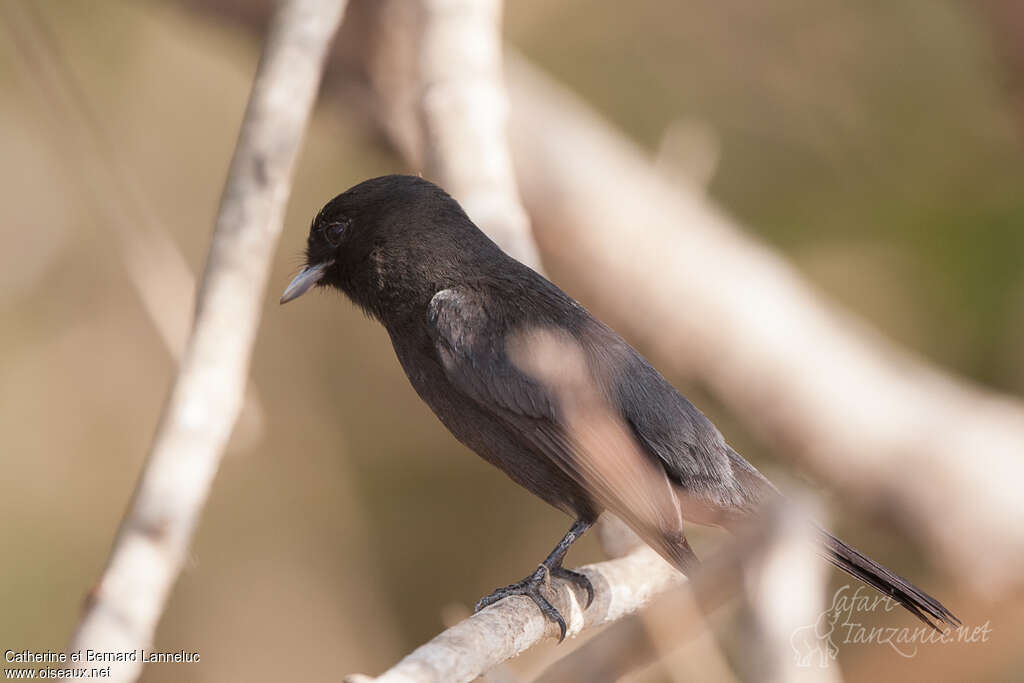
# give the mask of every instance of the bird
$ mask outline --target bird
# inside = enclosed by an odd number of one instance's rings
[[[479,600],[477,611],[513,594],[529,597],[565,638],[566,621],[543,593],[551,577],[565,579],[586,592],[588,607],[595,593],[586,575],[562,567],[567,551],[607,510],[618,516],[675,568],[690,576],[701,564],[686,538],[683,521],[720,527],[732,532],[760,517],[767,506],[783,497],[777,488],[728,444],[718,429],[632,346],[544,276],[510,256],[477,227],[455,199],[438,186],[416,175],[387,175],[363,181],[328,201],[312,220],[305,250],[305,265],[279,298],[283,305],[318,287],[338,290],[386,329],[398,360],[414,389],[456,439],[536,496],[575,519],[570,529],[532,574]],[[573,390],[547,381],[522,361],[523,340],[538,330],[572,345],[592,392],[624,428],[640,456],[596,455],[576,438],[564,398]],[[815,527],[821,554],[835,566],[892,598],[929,626],[957,626],[961,622],[937,600],[820,527]]]

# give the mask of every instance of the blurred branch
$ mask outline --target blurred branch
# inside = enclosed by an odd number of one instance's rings
[[[415,90],[421,134],[417,135],[421,147],[413,158],[423,164],[428,175],[459,200],[466,212],[507,252],[534,268],[539,268],[539,256],[530,231],[529,221],[518,194],[507,134],[508,100],[504,85],[501,27],[502,2],[498,0],[419,0],[416,42],[418,53],[415,60]]]
[[[233,425],[240,410],[270,262],[282,226],[292,173],[319,83],[328,44],[341,18],[343,0],[286,0],[276,13],[256,77],[228,178],[197,303],[195,323],[130,511],[121,525],[107,568],[88,602],[69,649],[132,651],[148,646],[177,575]],[[113,680],[134,680],[142,670],[140,662],[115,667]]]
[[[410,126],[402,137],[407,158],[412,166],[423,164],[428,174],[454,196],[482,229],[510,255],[540,271],[540,259],[518,191],[508,137],[508,98],[504,84],[501,0],[421,0],[383,9],[396,34],[409,37],[398,53],[388,53],[386,78],[395,79],[394,93],[407,93],[416,110],[408,119]],[[639,539],[624,525],[612,526],[602,522],[602,545],[624,546]],[[405,58],[414,66],[404,74],[393,66]]]
[[[775,443],[780,452],[808,466],[852,500],[878,512],[891,513],[932,552],[935,561],[975,588],[993,593],[1019,581],[1024,558],[1024,515],[1016,485],[1024,476],[1024,408],[1018,400],[979,388],[940,370],[887,341],[874,330],[815,293],[809,283],[777,253],[746,233],[707,198],[660,176],[643,153],[575,97],[522,59],[511,59],[509,77],[513,105],[511,131],[520,184],[544,257],[563,267],[616,326],[650,350],[667,373],[702,381],[751,428]]]
[[[777,511],[776,523],[769,530],[771,537],[767,542],[765,551],[744,564],[744,583],[748,613],[748,627],[739,664],[743,670],[742,680],[769,683],[804,682],[839,683],[842,679],[834,660],[835,652],[823,662],[809,667],[802,658],[835,647],[824,631],[815,630],[830,606],[824,602],[827,586],[827,566],[819,554],[812,549],[817,538],[811,526],[806,523],[807,515],[798,514],[795,506],[786,506]]]

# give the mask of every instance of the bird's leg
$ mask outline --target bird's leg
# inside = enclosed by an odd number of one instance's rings
[[[550,575],[569,581],[586,591],[587,597],[585,608],[590,606],[594,597],[594,589],[591,582],[584,574],[566,569],[562,565],[564,558],[572,544],[577,540],[592,526],[593,522],[580,519],[576,521],[572,527],[554,549],[541,564],[539,568],[546,568]]]
[[[584,519],[578,519],[554,549],[529,577],[500,589],[481,599],[476,605],[474,611],[479,611],[500,600],[513,595],[523,595],[533,600],[547,619],[558,624],[560,629],[560,641],[564,639],[567,627],[564,620],[557,610],[541,593],[541,587],[548,585],[550,576],[567,580],[584,589],[587,594],[586,608],[593,601],[594,589],[589,579],[583,574],[563,568],[562,562],[571,545],[591,527],[594,522]]]

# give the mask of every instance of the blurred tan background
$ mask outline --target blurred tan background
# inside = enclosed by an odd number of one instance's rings
[[[1018,62],[1024,27],[1011,1],[903,0],[891,3],[688,3],[531,0],[508,4],[505,33],[512,44],[575,90],[678,174],[706,176],[709,194],[788,257],[825,292],[936,363],[1009,393],[1024,395],[1024,106]],[[48,97],[7,26],[0,34],[0,231],[0,453],[0,649],[63,649],[85,595],[98,576],[142,463],[175,366],[136,293],[119,236],[96,209],[98,193],[119,206],[136,187],[142,204],[180,249],[193,272],[199,272],[260,47],[260,34],[229,15],[245,2],[224,2],[223,16],[180,2],[32,1],[59,46],[128,180],[123,184],[92,170],[102,163],[70,152],[75,129]],[[458,445],[415,396],[394,359],[386,334],[340,297],[323,293],[279,309],[276,298],[298,266],[310,219],[324,202],[362,178],[408,170],[338,92],[327,89],[308,131],[254,357],[252,376],[257,407],[247,409],[217,480],[186,567],[157,635],[156,649],[201,651],[202,664],[150,666],[144,681],[333,680],[350,671],[378,672],[443,627],[441,615],[527,573],[570,523]],[[941,598],[969,623],[993,622],[986,644],[926,646],[910,660],[878,644],[843,646],[839,660],[849,682],[885,677],[1009,681],[1024,676],[1022,596],[985,604],[959,590],[880,519],[860,519],[824,491],[837,532]],[[741,452],[782,482],[802,479],[696,387],[679,384]],[[569,558],[572,565],[601,558],[596,540],[586,537]],[[549,264],[551,278],[573,295],[574,283]],[[542,650],[510,665],[529,669],[546,656]],[[881,614],[878,622],[911,625],[908,615]],[[727,655],[743,645],[725,640]],[[598,314],[601,302],[582,300]]]

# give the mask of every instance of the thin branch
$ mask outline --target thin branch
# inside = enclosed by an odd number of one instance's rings
[[[337,28],[345,2],[341,0],[287,0],[278,10],[259,66],[229,174],[198,299],[194,326],[130,510],[123,522],[105,572],[89,600],[68,650],[91,649],[118,651],[140,650],[150,645],[158,621],[180,568],[226,443],[241,406],[271,258],[281,230],[293,169],[317,90],[329,41]],[[114,666],[112,680],[133,681],[141,671],[140,661]]]

